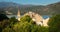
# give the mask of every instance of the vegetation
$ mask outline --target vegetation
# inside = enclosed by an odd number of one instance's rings
[[[12,17],[6,20],[7,19],[0,21],[0,32],[60,32],[59,28],[60,26],[60,14],[57,15],[55,15],[51,17],[48,23],[48,26],[50,27],[40,26],[42,25],[38,25],[31,19],[33,18],[29,18],[31,17],[27,15],[22,17],[21,18],[19,22],[15,17]]]
[[[51,18],[48,23],[49,27],[49,32],[60,32],[60,14],[56,15],[55,15],[52,17]]]
[[[0,14],[0,21],[10,19],[4,14]]]
[[[38,25],[37,26],[35,22],[33,22],[31,18],[27,15],[25,17],[24,15],[21,19],[21,21],[19,21],[14,17],[13,17],[8,20],[4,20],[1,22],[0,23],[0,32],[48,32],[48,28],[43,26]]]

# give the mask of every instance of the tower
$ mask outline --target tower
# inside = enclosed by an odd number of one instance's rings
[[[17,18],[18,16],[17,20],[18,19],[19,22],[20,20],[20,12],[18,8]]]

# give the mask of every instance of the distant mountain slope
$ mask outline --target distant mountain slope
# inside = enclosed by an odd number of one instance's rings
[[[23,14],[29,11],[32,11],[37,13],[41,15],[49,15],[56,14],[60,14],[60,2],[51,4],[49,5],[44,6],[42,5],[37,6],[33,5],[24,5],[11,2],[0,2],[0,11],[4,10],[2,11],[8,11],[14,14],[17,14],[18,9],[20,9],[21,14]]]
[[[42,5],[38,6],[30,7],[25,10],[30,9],[28,10],[33,11],[41,15],[51,15],[56,14],[60,14],[60,2],[55,3],[44,6],[43,5],[41,6]]]
[[[48,5],[46,6],[49,8],[50,12],[57,13],[55,14],[60,14],[60,2],[56,3]]]

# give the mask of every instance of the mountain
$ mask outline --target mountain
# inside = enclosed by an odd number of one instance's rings
[[[45,5],[24,5],[11,2],[0,2],[0,11],[7,11],[13,14],[17,14],[18,9],[20,9],[21,14],[23,14],[30,11],[37,13],[41,15],[51,15],[56,14],[60,14],[60,2],[55,3],[44,6]]]
[[[56,14],[60,14],[60,2],[56,2],[58,3],[54,3],[44,6],[43,5],[37,6],[29,7],[26,9],[25,7],[25,9],[29,11],[29,10],[37,13],[41,15],[51,15]]]
[[[14,14],[17,14],[18,9],[22,9],[20,8],[24,9],[28,7],[31,7],[35,5],[24,5],[11,2],[0,2],[0,13],[2,11],[6,12],[4,11],[8,11]]]
[[[52,12],[54,14],[60,14],[60,2],[56,3],[48,5],[46,6],[50,9],[47,10],[51,10],[48,12]]]
[[[21,12],[21,14],[24,14],[25,12],[30,11],[30,10],[32,7],[35,7],[35,5],[22,5],[22,4],[13,3],[13,2],[0,2],[0,12],[3,11],[5,12],[5,11],[8,11],[14,14],[17,14],[18,9],[20,9]],[[30,8],[30,9],[29,9]],[[29,10],[28,9],[29,9]]]

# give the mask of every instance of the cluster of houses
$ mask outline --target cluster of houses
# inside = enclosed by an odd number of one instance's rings
[[[45,26],[49,26],[47,25],[49,18],[48,16],[45,20],[41,15],[40,15],[36,13],[30,11],[24,14],[25,15],[29,15],[32,19],[35,23],[36,22],[37,25],[40,25],[43,26],[41,25]],[[20,11],[18,9],[18,14],[17,14],[19,22],[20,20]]]

